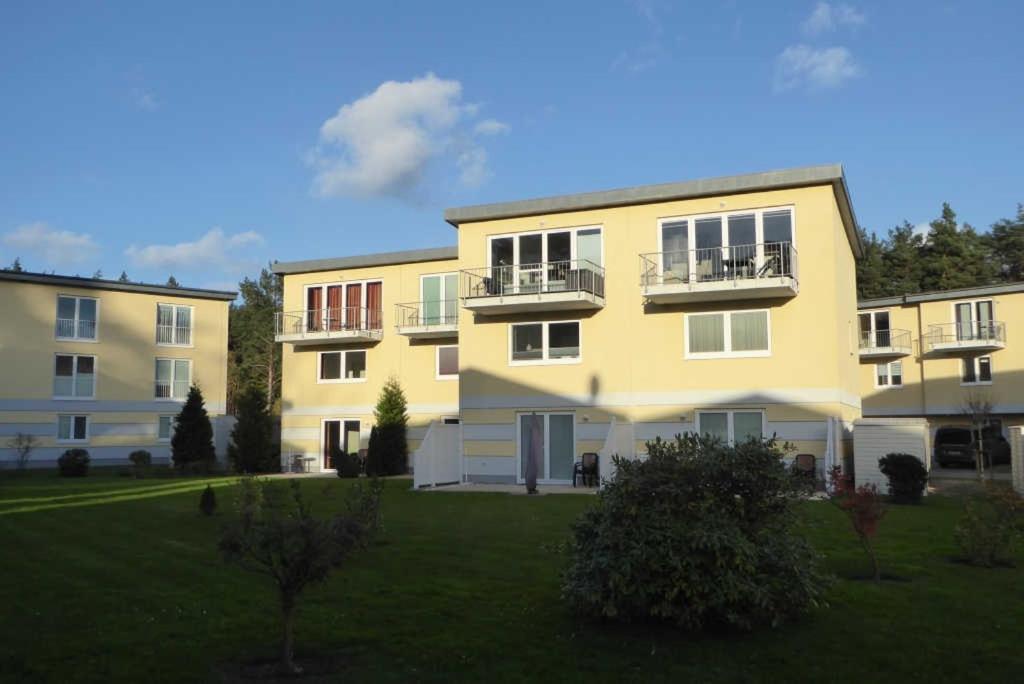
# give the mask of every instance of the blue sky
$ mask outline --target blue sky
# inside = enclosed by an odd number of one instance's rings
[[[1024,202],[1021,154],[1024,149],[1024,49],[1018,35],[1024,12],[1019,2],[599,2],[569,3],[212,3],[79,3],[9,2],[0,7],[0,264],[20,255],[28,269],[115,276],[124,268],[134,280],[162,281],[173,272],[184,285],[228,287],[270,259],[288,260],[452,244],[455,231],[441,220],[444,207],[842,161],[862,226],[883,231],[903,220],[924,224],[949,200],[963,219],[984,228]]]

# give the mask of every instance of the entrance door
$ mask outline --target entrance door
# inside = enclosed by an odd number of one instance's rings
[[[537,482],[552,484],[571,483],[575,453],[575,417],[573,413],[531,413],[518,415],[518,467],[517,474],[518,482],[523,483],[526,479],[526,469],[529,458],[533,457],[537,459]]]
[[[323,422],[322,449],[322,468],[328,469],[333,467],[331,460],[332,456],[336,447],[340,446],[341,442],[341,420],[327,420]]]

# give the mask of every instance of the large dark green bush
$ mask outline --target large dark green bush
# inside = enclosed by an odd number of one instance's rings
[[[356,478],[360,476],[361,464],[358,453],[344,453],[340,447],[334,447],[332,454],[332,464],[339,478]]]
[[[236,421],[231,434],[231,440],[227,448],[228,458],[236,472],[250,474],[257,473],[276,472],[280,470],[280,458],[273,439],[273,422],[267,408],[266,398],[262,390],[254,388],[248,388],[241,393],[236,402]]]
[[[375,408],[376,425],[371,432],[367,455],[367,475],[400,475],[408,472],[408,457],[406,399],[397,378],[392,377],[385,383]]]
[[[173,435],[171,439],[171,454],[174,465],[182,472],[191,473],[205,473],[211,470],[215,461],[215,450],[213,442],[213,430],[200,389],[193,385],[190,389],[186,400],[175,421]]]
[[[59,475],[66,477],[83,477],[87,475],[90,462],[90,457],[87,450],[80,448],[73,448],[65,450],[58,460]]]
[[[573,524],[569,547],[570,563],[564,576],[563,595],[574,608],[585,615],[622,620],[647,619],[664,620],[689,629],[722,628],[750,629],[759,625],[777,625],[790,620],[821,603],[830,578],[819,569],[819,556],[794,528],[797,491],[774,440],[750,441],[731,447],[713,439],[688,435],[666,443],[659,439],[648,443],[649,458],[644,461],[616,459],[617,475],[599,495],[598,501]]]
[[[917,504],[921,501],[928,479],[928,472],[922,461],[913,455],[902,453],[891,453],[878,460],[880,471],[887,476],[889,485],[889,493],[894,504]]]
[[[150,469],[152,462],[152,456],[150,452],[142,449],[132,451],[129,455],[129,459],[133,465],[134,476],[141,479]]]

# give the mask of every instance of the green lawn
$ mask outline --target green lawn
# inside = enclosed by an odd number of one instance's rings
[[[876,584],[843,578],[865,572],[865,561],[839,513],[825,503],[806,504],[808,533],[841,579],[831,593],[831,604],[798,625],[746,635],[696,636],[653,625],[617,626],[582,622],[566,611],[559,599],[560,544],[572,519],[594,500],[590,497],[419,493],[408,491],[409,480],[388,481],[384,504],[385,531],[371,549],[324,585],[307,592],[298,617],[298,659],[310,652],[344,658],[347,681],[546,681],[925,680],[1012,681],[1024,672],[1024,569],[981,570],[953,563],[952,529],[961,509],[959,500],[932,496],[921,508],[894,508],[883,522],[878,544],[884,570],[909,580]],[[197,500],[206,480],[136,480],[99,474],[77,481],[38,474],[0,480],[0,599],[0,678],[11,681],[217,681],[227,663],[275,653],[278,627],[274,596],[262,579],[223,564],[214,549],[218,530],[231,506],[232,480],[214,477],[221,512],[211,520],[198,515]],[[334,479],[309,479],[302,484],[318,510],[331,510],[347,483]]]

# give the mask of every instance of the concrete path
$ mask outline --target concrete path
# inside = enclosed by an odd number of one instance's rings
[[[462,484],[443,485],[435,487],[423,488],[416,491],[433,492],[475,492],[504,493],[514,495],[527,495],[525,485],[474,483],[460,483]],[[591,495],[596,494],[596,488],[580,487],[574,488],[568,485],[538,485],[538,495],[557,494],[568,494]]]

